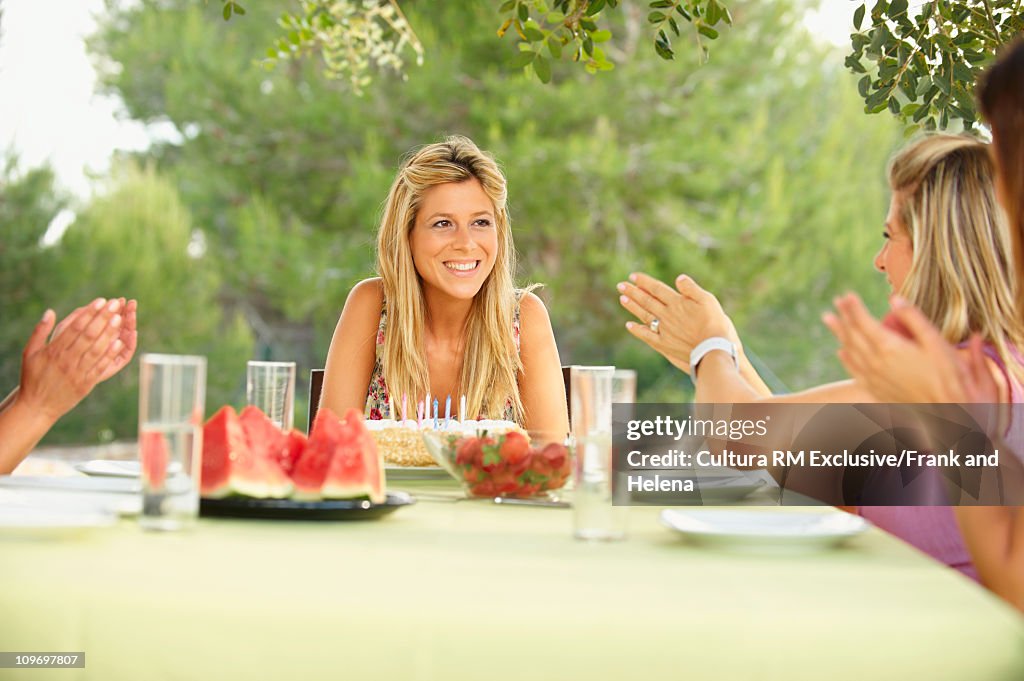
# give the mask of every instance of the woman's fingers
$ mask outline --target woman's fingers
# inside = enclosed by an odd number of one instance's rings
[[[676,288],[684,297],[697,301],[701,301],[709,294],[706,290],[702,288],[690,277],[684,274],[680,274],[675,281]]]
[[[631,273],[629,278],[632,283],[656,299],[664,305],[666,305],[678,295],[673,289],[664,283],[642,272]]]
[[[33,331],[23,351],[23,359],[33,355],[45,348],[47,338],[54,327],[56,317],[53,310],[47,309]]]
[[[617,288],[622,295],[632,300],[649,313],[653,317],[663,317],[667,306],[667,302],[653,296],[644,289],[632,284],[623,282],[617,285]],[[677,298],[679,294],[674,294]]]
[[[54,351],[59,352],[68,367],[91,368],[98,356],[95,346],[101,338],[109,334],[111,324],[120,325],[120,317],[116,313],[120,306],[116,299],[108,302],[97,311],[93,305],[94,313],[90,319],[86,314],[76,320],[54,343]],[[107,349],[105,344],[100,350]],[[85,359],[88,354],[92,359]],[[81,366],[85,360],[85,366]]]
[[[622,294],[619,300],[621,305],[631,313],[644,324],[649,324],[657,315],[629,295]]]
[[[878,349],[878,341],[886,330],[870,314],[856,295],[849,294],[836,300],[835,305],[845,332],[845,341],[844,346],[852,353],[858,355],[859,360],[862,364],[870,357],[877,355]]]
[[[122,317],[118,314],[114,314],[90,346],[86,348],[79,360],[78,367],[84,375],[93,370],[97,364],[106,359],[110,354],[112,349],[116,344],[117,350],[113,356],[119,353],[123,346],[123,342],[119,339]]]

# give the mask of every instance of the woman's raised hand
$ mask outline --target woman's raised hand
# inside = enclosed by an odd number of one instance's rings
[[[702,341],[713,336],[724,336],[740,347],[739,339],[732,321],[724,312],[716,297],[699,286],[687,275],[678,275],[675,289],[643,273],[630,274],[629,283],[619,283],[620,303],[642,323],[627,322],[626,326],[628,331],[668,359],[671,363],[685,372],[690,374],[689,357],[694,347]]]
[[[899,299],[894,299],[891,314],[884,323],[875,320],[856,294],[848,294],[835,300],[837,314],[826,313],[823,317],[824,322],[840,342],[839,359],[850,375],[879,400],[885,402],[930,403],[999,402],[999,389],[989,370],[981,339],[976,337],[971,338],[966,356],[959,353],[918,309]]]
[[[97,383],[110,377],[129,362],[136,346],[135,309],[134,301],[126,305],[122,299],[106,300],[102,298],[69,314],[51,340],[46,340],[55,327],[55,313],[48,309],[33,332],[24,350],[18,401],[53,422],[71,409],[89,393]]]

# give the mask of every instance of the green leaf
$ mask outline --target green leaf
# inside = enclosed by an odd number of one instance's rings
[[[845,66],[855,73],[866,73],[866,70],[857,57],[851,54],[846,57]]]
[[[917,87],[915,91],[915,94],[920,97],[925,95],[932,86],[932,80],[930,76],[926,75],[920,79]]]
[[[245,15],[246,11],[243,6],[239,5],[237,2],[232,3],[234,13],[240,15]]]
[[[955,79],[971,85],[974,83],[974,75],[969,67],[961,62],[955,62],[953,68],[953,75]]]
[[[226,21],[230,19],[232,14],[232,2],[228,2],[224,4],[222,12],[223,18]]]
[[[649,4],[649,7],[653,9],[661,9],[670,8],[673,6],[673,2],[670,0],[655,0]]]
[[[871,82],[871,78],[868,74],[862,77],[858,83],[858,91],[862,98],[866,98],[868,95],[869,89]]]
[[[890,111],[894,114],[899,114],[900,110],[900,105],[896,97],[890,97],[888,101],[888,107]]]
[[[605,4],[605,0],[591,0],[593,1],[589,4],[585,13],[588,16],[593,16],[600,12],[604,8]]]
[[[560,59],[562,52],[562,46],[560,41],[554,36],[550,36],[546,42],[549,52],[554,59]]]
[[[676,10],[686,21],[691,22],[692,18],[691,16],[682,5],[677,5]]]
[[[595,43],[599,43],[606,42],[612,37],[611,30],[602,30],[590,34],[590,39]]]
[[[549,83],[551,79],[551,71],[549,62],[541,55],[538,54],[533,63],[534,70],[542,83]]]
[[[889,5],[887,15],[894,20],[906,15],[908,7],[908,0],[892,0]]]
[[[705,19],[709,25],[713,25],[717,24],[722,15],[721,9],[716,0],[709,0],[706,12],[705,13]]]
[[[674,60],[674,53],[671,47],[671,45],[665,37],[663,32],[659,32],[659,36],[655,41],[655,50],[659,57],[665,60]]]
[[[509,67],[512,69],[520,69],[533,62],[536,57],[536,53],[532,51],[525,51],[517,53],[509,62]]]
[[[678,38],[681,34],[677,21],[674,17],[669,17],[668,21],[671,29]]]
[[[508,0],[504,3],[503,3],[499,9],[499,12],[502,13],[508,12],[512,10],[516,7],[516,0]]]
[[[662,22],[666,19],[665,13],[658,11],[651,11],[648,16],[648,22],[652,24],[656,24]]]
[[[546,18],[547,22],[551,24],[560,24],[565,21],[566,15],[561,12],[553,11],[548,14]]]
[[[853,21],[854,28],[860,32],[863,21],[866,9],[865,5],[861,4],[857,9],[854,14]]]
[[[538,42],[543,41],[545,37],[543,33],[536,28],[526,27],[524,30],[524,34],[529,42]]]
[[[524,22],[528,20],[529,16],[529,12],[527,7],[524,3],[520,3],[517,8],[518,16],[520,21]]]
[[[701,24],[703,25],[698,26],[698,32],[703,35],[711,39],[717,39],[719,36],[719,32],[713,28],[709,26]]]

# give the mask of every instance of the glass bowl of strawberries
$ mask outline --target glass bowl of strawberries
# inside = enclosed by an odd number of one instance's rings
[[[444,469],[460,482],[468,497],[485,498],[505,497],[518,498],[551,498],[553,491],[560,489],[566,484],[571,471],[569,441],[537,433],[527,433],[517,429],[501,430],[422,431],[427,450]]]

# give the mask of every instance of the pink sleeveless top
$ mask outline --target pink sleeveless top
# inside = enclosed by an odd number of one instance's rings
[[[875,507],[858,507],[858,513],[878,527],[899,538],[937,560],[961,572],[973,580],[978,581],[978,574],[964,542],[952,508],[947,506],[879,506]],[[1002,372],[1010,388],[1010,401],[1014,404],[1024,402],[1024,388],[1011,377],[1004,362],[992,348],[986,345],[985,354],[995,362]],[[1015,419],[1010,425],[1005,437],[1016,453],[1021,451],[1024,444],[1024,424]],[[1024,366],[1024,359],[1015,348],[1011,348],[1012,360]]]

